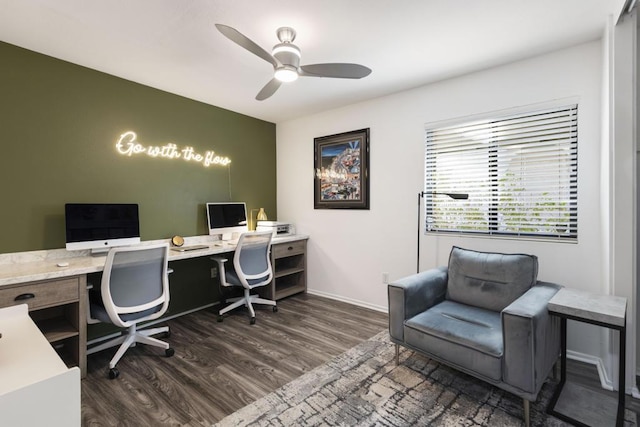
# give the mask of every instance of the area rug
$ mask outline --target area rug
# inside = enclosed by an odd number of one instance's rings
[[[386,426],[394,427],[413,426],[523,426],[522,399],[404,348],[400,354],[400,364],[396,366],[394,358],[394,345],[389,341],[388,332],[384,331],[253,403],[228,416],[215,425],[219,427],[258,426]],[[556,384],[548,380],[543,387],[537,401],[531,405],[531,426],[563,426],[568,425],[545,412]],[[635,412],[625,411],[625,426],[636,426]]]

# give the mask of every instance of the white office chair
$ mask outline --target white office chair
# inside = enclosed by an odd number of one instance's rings
[[[114,379],[119,375],[116,365],[129,347],[133,347],[137,342],[164,348],[166,357],[172,356],[175,351],[168,344],[150,336],[163,332],[169,335],[168,326],[142,330],[137,329],[137,323],[158,318],[166,312],[169,302],[168,271],[168,244],[154,245],[111,248],[107,256],[100,288],[101,301],[91,298],[88,305],[87,323],[111,323],[127,330],[121,336],[91,348],[86,353],[91,354],[117,345],[121,345],[109,364],[109,378]]]
[[[233,268],[226,267],[227,259],[219,257],[212,257],[218,264],[221,287],[242,287],[244,291],[244,297],[228,299],[233,303],[219,311],[218,321],[222,321],[222,315],[236,308],[244,305],[248,308],[251,317],[250,324],[255,324],[256,319],[253,304],[264,304],[273,306],[273,312],[277,311],[276,301],[261,298],[257,295],[250,294],[253,289],[267,285],[271,282],[273,275],[270,259],[270,253],[272,233],[268,232],[251,232],[241,234],[235,252],[233,260]]]

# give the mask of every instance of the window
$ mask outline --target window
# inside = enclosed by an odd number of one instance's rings
[[[495,119],[478,121],[451,126],[426,129],[425,184],[426,233],[459,232],[480,234],[553,238],[573,241],[577,241],[577,105],[568,106]],[[451,199],[446,193],[468,193],[468,200]]]

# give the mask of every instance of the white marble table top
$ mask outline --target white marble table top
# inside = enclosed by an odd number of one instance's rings
[[[0,286],[74,276],[103,271],[106,256],[91,256],[88,251],[67,251],[63,249],[53,249],[40,251],[0,254]],[[211,236],[194,236],[185,238],[185,246],[204,244],[206,248],[184,252],[169,250],[169,261],[194,258],[231,252],[235,250],[236,244],[211,240]],[[277,244],[309,239],[308,235],[293,235],[274,237],[271,244]],[[140,245],[163,242],[165,241],[145,241]],[[69,263],[63,267],[58,266],[59,262]]]
[[[611,325],[620,326],[625,326],[627,299],[623,297],[597,294],[570,288],[562,288],[548,303],[548,312],[568,315],[586,320],[596,321]]]

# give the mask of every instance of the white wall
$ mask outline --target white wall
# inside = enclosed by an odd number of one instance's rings
[[[424,124],[564,99],[577,100],[579,104],[579,244],[573,244],[488,238],[440,237],[421,236],[421,269],[445,264],[452,245],[481,250],[533,253],[540,261],[539,279],[595,292],[608,293],[608,276],[604,264],[601,206],[601,147],[603,51],[600,40],[586,44],[339,109],[277,124],[278,219],[295,223],[298,232],[309,234],[308,282],[310,291],[358,302],[376,308],[387,309],[386,287],[382,282],[382,272],[388,272],[392,280],[414,273],[416,268],[417,194],[424,188]],[[313,138],[367,127],[371,129],[370,171],[371,179],[370,211],[313,210]],[[569,325],[569,349],[602,358],[604,334],[596,327]]]

